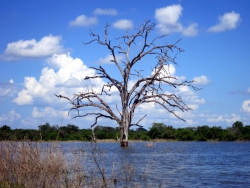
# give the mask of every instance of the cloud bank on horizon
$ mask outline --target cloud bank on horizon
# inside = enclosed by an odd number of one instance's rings
[[[7,124],[13,127],[24,127],[37,128],[42,117],[49,122],[57,124],[63,119],[67,122],[71,122],[72,115],[67,113],[70,107],[67,101],[56,98],[53,94],[59,94],[71,97],[74,93],[85,92],[89,89],[87,85],[97,92],[100,92],[100,87],[105,81],[101,79],[89,80],[84,80],[85,76],[90,76],[96,74],[90,63],[85,63],[84,57],[73,57],[71,50],[63,45],[64,35],[45,35],[39,39],[31,38],[14,41],[10,41],[0,56],[0,60],[5,63],[18,63],[22,61],[34,61],[38,60],[43,61],[43,67],[40,71],[40,75],[33,76],[29,75],[24,76],[22,80],[16,80],[10,77],[8,82],[0,82],[0,102],[5,101],[10,101],[7,105],[11,105],[12,109],[8,111],[1,111],[0,118],[0,124]],[[244,99],[239,106],[240,110],[244,115],[239,115],[234,111],[230,113],[223,114],[212,110],[209,112],[205,109],[200,110],[207,102],[206,98],[199,92],[195,92],[188,87],[182,86],[174,90],[168,91],[182,96],[182,99],[194,110],[186,113],[179,111],[175,113],[188,121],[185,125],[173,116],[154,104],[143,104],[137,110],[135,116],[135,121],[140,119],[142,115],[148,114],[147,118],[142,121],[146,128],[150,127],[150,123],[159,122],[176,126],[194,126],[203,125],[209,123],[223,123],[223,125],[237,121],[249,122],[250,104],[250,100]],[[206,36],[206,33],[213,33],[226,32],[230,30],[236,30],[240,25],[242,21],[241,14],[235,11],[223,12],[219,15],[212,15],[220,20],[214,25],[209,25],[204,30],[204,24],[198,24],[194,20],[185,25],[182,20],[185,16],[184,7],[180,4],[173,4],[154,8],[154,15],[156,26],[156,35],[178,34],[191,40],[199,35]],[[133,20],[129,15],[127,19],[125,13],[119,11],[115,8],[95,8],[89,15],[83,11],[80,15],[72,14],[72,18],[68,20],[64,20],[65,24],[69,28],[87,28],[96,27],[102,23],[102,16],[108,16],[112,20],[110,29],[124,34],[128,31],[131,32],[136,26],[137,20]],[[182,75],[178,72],[181,67],[170,64],[170,73],[175,76],[180,80],[191,79],[199,87],[209,86],[216,82],[213,78],[202,72],[198,74],[190,76]],[[101,51],[100,56],[97,52],[93,61],[94,66],[104,65],[107,70],[111,69],[112,74],[116,75],[112,68],[112,57],[108,51]],[[112,108],[116,109],[116,104],[119,105],[119,93],[115,90],[111,90],[112,96],[103,98],[111,104]],[[93,121],[92,116],[84,119],[85,123],[83,126],[82,119],[78,119],[74,120],[75,124],[81,127],[87,128]],[[106,125],[113,124],[105,118],[98,123]],[[117,59],[121,64],[125,59],[121,54],[117,54]],[[86,108],[81,111],[95,111],[96,113],[97,109]],[[22,113],[21,107],[27,109],[25,114]],[[130,85],[137,80],[130,79]],[[97,34],[103,33],[103,27]],[[151,67],[141,67],[146,70]],[[247,93],[250,93],[250,85],[249,87]],[[74,45],[69,48],[74,50]],[[87,54],[89,49],[85,49]],[[202,25],[203,29],[198,27]]]

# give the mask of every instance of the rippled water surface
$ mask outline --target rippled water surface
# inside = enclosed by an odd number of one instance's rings
[[[130,148],[120,148],[119,143],[98,143],[95,145],[103,151],[105,151],[105,160],[106,170],[109,174],[115,167],[118,173],[121,168],[120,162],[125,162],[128,164],[132,164],[135,168],[135,176],[143,178],[146,174],[146,179],[143,183],[146,185],[155,185],[155,187],[250,187],[250,142],[157,142],[153,143],[153,147],[146,147],[147,142],[139,142],[137,143],[130,143]],[[79,149],[85,150],[85,148],[89,148],[90,144],[78,142],[67,142],[63,143],[60,143],[63,149],[66,153],[69,152],[68,158],[69,162],[71,158],[72,147],[76,151]]]

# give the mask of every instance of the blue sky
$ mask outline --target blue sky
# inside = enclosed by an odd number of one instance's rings
[[[189,88],[182,87],[170,92],[178,93],[193,110],[185,113],[177,112],[186,122],[177,119],[163,110],[152,104],[140,106],[137,111],[135,121],[140,119],[145,114],[149,114],[141,123],[145,128],[149,128],[153,122],[160,122],[177,127],[199,126],[203,125],[229,127],[236,121],[241,121],[246,125],[250,125],[250,22],[250,1],[246,0],[234,1],[199,0],[137,1],[125,1],[103,0],[87,1],[52,0],[34,1],[28,0],[24,1],[2,0],[0,6],[0,126],[7,124],[13,128],[27,128],[36,129],[41,122],[47,122],[51,124],[66,125],[72,123],[82,128],[88,128],[94,121],[93,117],[72,119],[72,114],[66,116],[70,106],[66,101],[56,98],[53,94],[64,94],[68,96],[83,90],[86,84],[91,84],[96,90],[104,80],[83,82],[85,76],[94,73],[89,67],[102,65],[116,78],[119,74],[115,66],[109,63],[109,51],[105,48],[96,44],[84,45],[83,42],[87,42],[92,39],[89,35],[90,29],[94,32],[103,36],[105,24],[109,22],[109,37],[115,45],[115,38],[124,35],[128,29],[131,34],[135,28],[146,19],[157,24],[151,36],[155,37],[164,34],[170,34],[164,42],[171,44],[181,39],[178,45],[186,51],[180,54],[177,59],[178,66],[171,67],[172,74],[180,79],[195,80],[195,86],[203,88],[199,91],[194,91]],[[150,63],[154,63],[154,58],[143,60],[139,66],[145,70],[145,74],[150,74]],[[114,92],[113,97],[104,99],[113,106],[119,103],[119,96]],[[117,126],[114,121],[103,119],[98,124],[109,126]],[[134,46],[135,50],[141,46],[139,42]],[[94,110],[85,108],[85,113]]]

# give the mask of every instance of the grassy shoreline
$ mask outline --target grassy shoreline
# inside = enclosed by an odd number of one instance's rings
[[[72,148],[66,154],[59,146],[59,141],[54,142],[51,144],[43,144],[44,142],[32,142],[23,140],[18,142],[10,141],[4,141],[0,142],[0,188],[15,188],[19,187],[28,188],[40,187],[61,188],[70,188],[91,187],[96,188],[103,187],[116,188],[117,186],[128,187],[141,187],[140,183],[144,184],[144,183],[147,178],[149,169],[147,164],[144,172],[136,175],[136,166],[127,162],[120,163],[115,160],[109,165],[112,167],[109,171],[105,167],[106,151],[100,148],[95,144],[88,144],[88,147],[84,148]],[[146,148],[154,147],[153,141],[150,143],[145,145]],[[108,143],[114,142],[116,140],[104,140]]]

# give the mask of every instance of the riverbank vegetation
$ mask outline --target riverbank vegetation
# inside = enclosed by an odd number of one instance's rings
[[[0,188],[57,188],[75,188],[86,187],[97,188],[101,187],[105,188],[120,187],[152,187],[149,182],[146,181],[148,175],[151,156],[149,156],[145,159],[145,168],[142,172],[137,172],[136,165],[126,162],[121,163],[124,159],[116,159],[114,155],[114,159],[107,160],[106,151],[98,147],[98,145],[94,143],[82,143],[81,148],[70,148],[65,151],[60,145],[59,142],[37,142],[23,141],[19,142],[9,141],[1,141],[0,146]]]
[[[219,126],[210,126],[206,125],[195,127],[175,128],[170,125],[166,125],[162,123],[153,123],[151,128],[147,130],[143,128],[138,128],[135,130],[129,130],[129,140],[142,140],[146,141],[158,139],[177,141],[206,141],[210,140],[223,141],[250,140],[250,125],[246,125],[244,126],[242,122],[236,121],[232,126],[224,129]],[[80,129],[76,126],[71,124],[64,126],[51,125],[48,123],[38,126],[38,129],[12,129],[8,126],[4,125],[0,127],[0,140],[7,140],[18,141],[22,140],[39,141],[51,141],[55,140],[60,141],[68,141],[72,140],[83,141],[89,141],[92,137],[92,129]],[[120,135],[119,131],[119,127],[100,126],[96,126],[94,131],[96,138],[101,140],[105,139],[109,139],[118,140]]]

